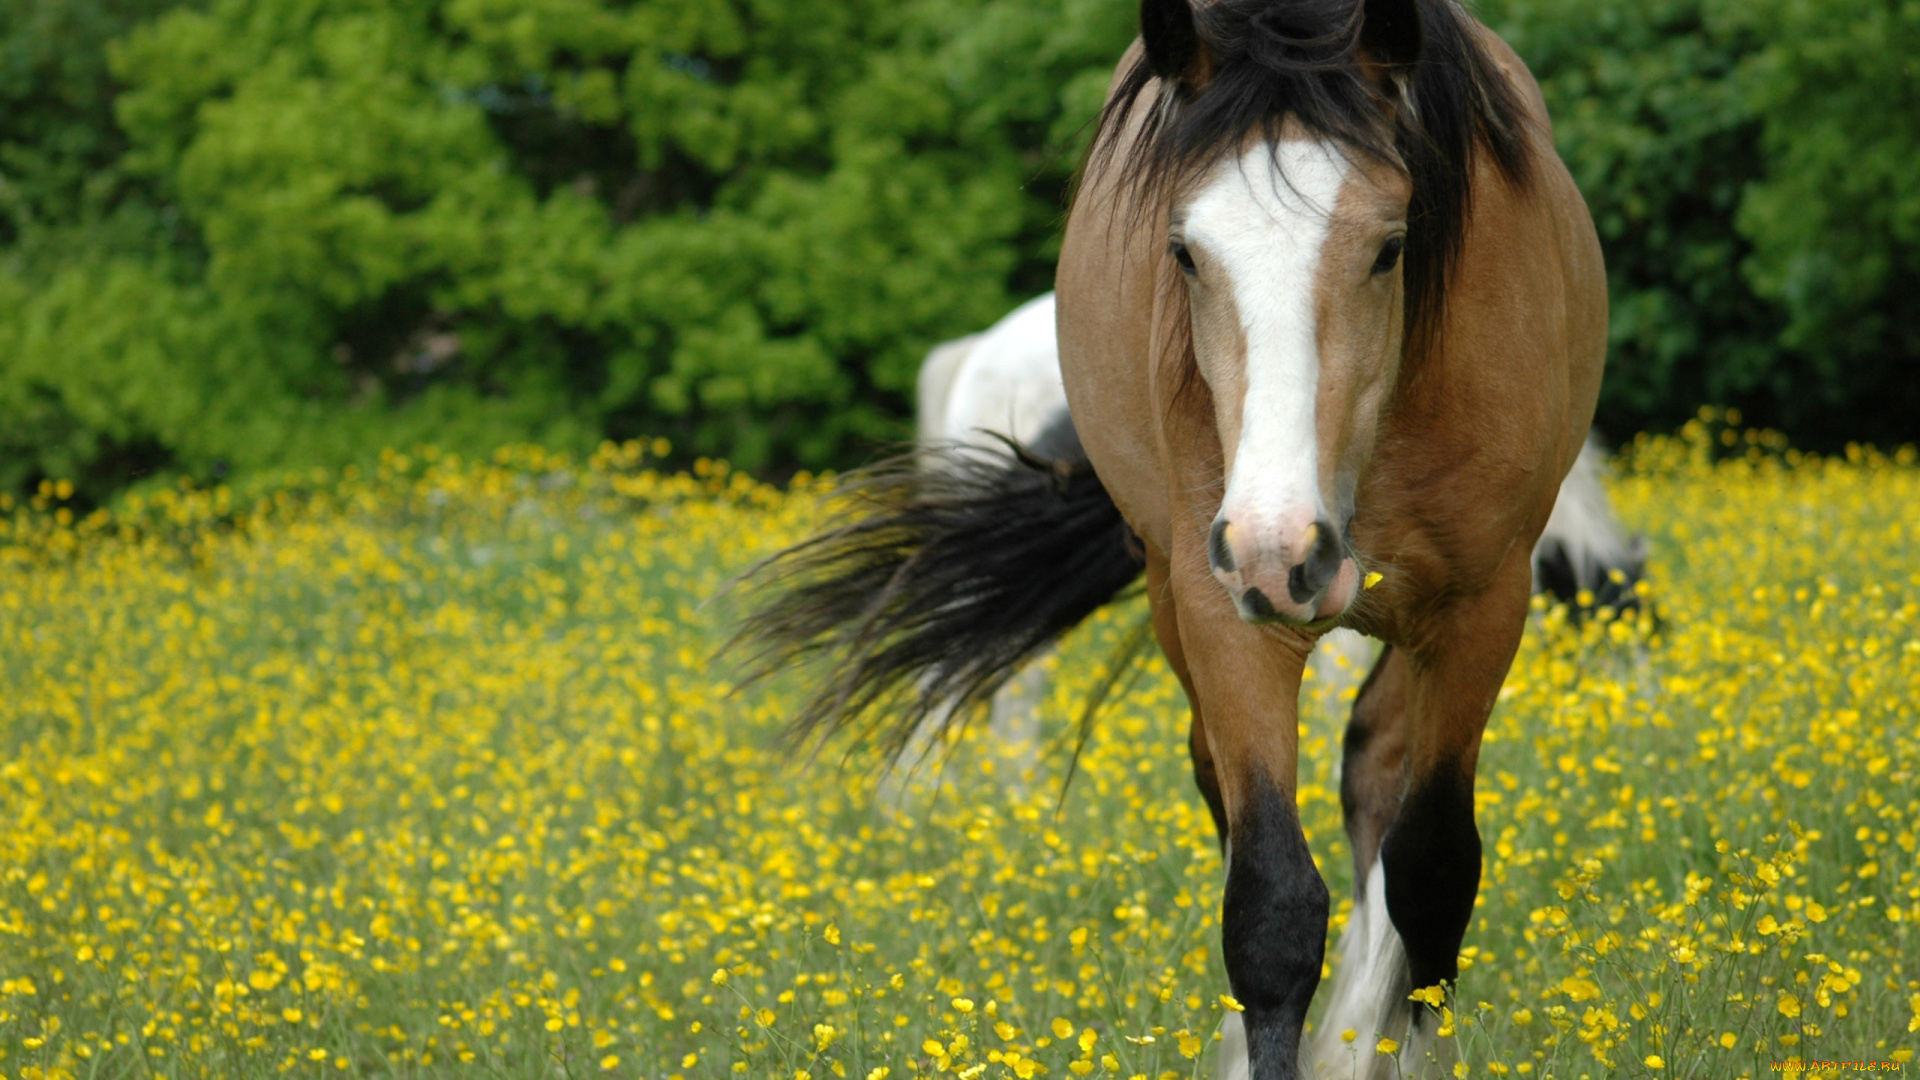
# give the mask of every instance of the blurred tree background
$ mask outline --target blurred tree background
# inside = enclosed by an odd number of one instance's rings
[[[16,0],[0,7],[0,491],[67,476],[96,500],[143,476],[342,464],[381,446],[431,442],[472,453],[518,439],[578,450],[609,436],[668,435],[682,454],[719,454],[761,471],[849,464],[908,434],[913,374],[930,344],[983,326],[1050,283],[1064,196],[1114,62],[1132,36],[1135,3],[1119,0]],[[1599,221],[1613,279],[1613,351],[1599,422],[1615,436],[1677,424],[1703,403],[1733,405],[1811,447],[1920,438],[1920,306],[1908,302],[1920,274],[1920,3],[1892,0],[1484,0],[1480,13],[1534,66],[1554,111],[1561,148]]]

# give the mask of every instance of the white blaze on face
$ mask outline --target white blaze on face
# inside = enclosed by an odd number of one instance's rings
[[[1183,227],[1189,245],[1203,250],[1229,282],[1245,346],[1242,421],[1221,515],[1240,528],[1291,533],[1328,516],[1320,494],[1315,409],[1320,369],[1315,311],[1315,284],[1334,206],[1351,165],[1330,143],[1288,139],[1277,148],[1258,144],[1237,160],[1227,160],[1188,207]],[[1275,536],[1282,544],[1294,538]]]

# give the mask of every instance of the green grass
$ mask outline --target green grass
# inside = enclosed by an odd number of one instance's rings
[[[63,524],[53,506],[15,513],[0,551],[0,1076],[274,1076],[278,1074],[703,1077],[1204,1075],[1226,988],[1216,949],[1221,861],[1186,767],[1184,702],[1158,658],[1098,727],[1063,803],[1059,793],[1073,717],[1139,606],[1105,612],[1063,644],[1039,709],[1040,753],[994,742],[982,724],[884,800],[862,767],[780,751],[774,739],[808,682],[805,671],[741,692],[714,656],[733,608],[709,601],[728,574],[822,522],[813,492],[786,495],[727,474],[657,476],[628,448],[579,464],[525,450],[490,463],[391,457],[377,475],[277,486],[255,500],[186,492]],[[1487,859],[1457,998],[1456,1040],[1471,1075],[1757,1077],[1787,1057],[1908,1062],[1916,1045],[1920,736],[1911,719],[1920,670],[1920,475],[1909,460],[1808,461],[1766,450],[1713,463],[1702,428],[1687,440],[1636,445],[1615,498],[1653,542],[1652,621],[1567,625],[1558,612],[1537,615],[1489,729],[1477,802]],[[1300,814],[1334,896],[1351,891],[1335,774],[1346,681],[1321,665],[1303,719]]]

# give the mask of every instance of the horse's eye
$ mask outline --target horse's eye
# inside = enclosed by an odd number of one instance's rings
[[[1183,272],[1187,274],[1194,274],[1196,269],[1194,260],[1185,245],[1175,241],[1171,246],[1171,253]]]
[[[1405,245],[1404,237],[1396,236],[1386,242],[1381,249],[1371,270],[1372,274],[1376,276],[1388,273],[1397,265]]]

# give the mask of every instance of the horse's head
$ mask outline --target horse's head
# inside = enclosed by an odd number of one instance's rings
[[[1185,0],[1145,0],[1142,31],[1149,63],[1170,93],[1158,137],[1171,159],[1188,161],[1183,174],[1164,185],[1168,252],[1184,281],[1198,373],[1211,392],[1225,469],[1225,493],[1207,543],[1212,570],[1249,622],[1319,623],[1343,615],[1361,589],[1363,573],[1349,546],[1357,485],[1375,447],[1381,418],[1398,376],[1405,334],[1405,260],[1413,183],[1395,147],[1396,76],[1415,61],[1419,47],[1418,11],[1412,2],[1369,0],[1350,13],[1347,39],[1307,41],[1281,32],[1279,46],[1259,54],[1257,34],[1209,32]],[[1245,52],[1225,57],[1209,51],[1208,40],[1238,40]],[[1207,155],[1197,144],[1211,135],[1235,140]],[[1265,110],[1262,121],[1247,123],[1248,110]]]
[[[1342,154],[1340,146],[1299,133],[1276,144],[1255,141],[1242,155],[1224,160],[1174,212],[1168,243],[1186,281],[1196,363],[1212,394],[1226,470],[1226,489],[1207,545],[1213,570],[1247,620],[1318,621],[1342,615],[1359,590],[1360,571],[1346,543],[1359,476],[1373,448],[1383,408],[1396,379],[1402,342],[1402,252],[1405,244],[1408,185],[1402,174]]]

